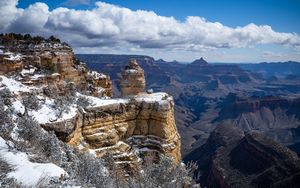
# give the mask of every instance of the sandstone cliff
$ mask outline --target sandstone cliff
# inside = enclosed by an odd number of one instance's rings
[[[0,57],[1,66],[0,67],[0,74],[9,75],[18,75],[18,80],[27,85],[38,85],[41,87],[47,85],[51,85],[55,89],[63,94],[68,91],[66,89],[72,87],[81,92],[86,92],[89,94],[100,97],[106,96],[111,97],[112,95],[112,84],[109,76],[95,72],[91,72],[87,69],[85,64],[76,59],[71,47],[64,43],[56,42],[49,42],[44,40],[34,43],[31,41],[13,40],[13,43],[2,46]]]
[[[121,85],[121,88],[122,96],[125,96],[136,95],[144,91],[145,87],[145,82],[144,71],[139,65],[136,61],[135,59],[131,59],[128,64],[125,68],[122,73],[122,77],[120,85]]]
[[[92,107],[87,108],[84,112],[79,115],[75,116],[75,121],[71,124],[73,131],[68,135],[67,142],[83,150],[91,152],[98,156],[102,156],[108,153],[112,155],[120,163],[137,163],[139,158],[143,158],[147,155],[157,156],[159,154],[163,154],[172,157],[175,163],[179,163],[181,159],[180,152],[180,137],[177,131],[174,119],[174,105],[172,97],[164,93],[156,93],[154,94],[142,94],[138,97],[130,100],[118,99],[107,100],[105,101],[100,100]],[[46,126],[51,127],[51,123]]]
[[[94,71],[90,71],[86,68],[85,64],[74,58],[73,50],[67,45],[59,43],[53,43],[41,42],[37,44],[25,44],[20,41],[17,46],[6,46],[2,51],[1,70],[1,84],[9,88],[12,82],[19,86],[15,90],[16,97],[36,94],[40,108],[34,109],[26,109],[27,113],[35,119],[45,130],[54,131],[58,138],[84,152],[88,152],[100,157],[106,154],[110,154],[121,167],[127,167],[139,165],[147,156],[155,160],[162,154],[171,157],[176,165],[181,162],[180,146],[180,137],[177,131],[174,118],[174,105],[173,98],[165,93],[143,93],[145,86],[144,72],[136,61],[132,59],[122,73],[123,78],[121,84],[123,95],[128,98],[112,99],[112,85],[109,76]],[[48,93],[54,91],[63,97],[71,97],[68,102],[59,102]],[[83,107],[76,104],[82,97],[91,103]],[[25,114],[24,109],[19,115]],[[60,103],[62,107],[57,106]]]

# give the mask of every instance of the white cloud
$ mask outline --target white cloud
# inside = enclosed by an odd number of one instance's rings
[[[25,9],[16,9],[17,0],[9,0],[4,2],[0,1],[0,32],[19,32],[23,33],[28,32],[44,36],[54,34],[76,47],[101,47],[108,46],[112,48],[120,48],[138,51],[149,48],[156,49],[162,49],[172,51],[190,51],[201,52],[214,49],[225,48],[246,48],[261,44],[275,44],[292,47],[294,49],[300,49],[300,37],[294,33],[287,33],[277,32],[267,25],[256,25],[251,23],[243,27],[238,27],[234,28],[225,26],[218,22],[209,22],[205,18],[192,16],[187,17],[185,21],[179,21],[172,17],[168,17],[160,16],[151,11],[138,10],[136,11],[114,5],[101,2],[97,2],[95,8],[88,10],[76,10],[62,7],[49,11],[47,5],[43,3],[36,3]]]
[[[12,31],[23,32],[21,33],[41,32],[44,30],[44,26],[47,22],[49,13],[47,5],[43,3],[36,3],[32,5],[31,5],[16,17],[11,23],[7,29],[7,30]]]
[[[6,27],[12,22],[14,21],[14,20],[22,11],[21,9],[17,9],[16,6],[18,2],[18,0],[1,0],[0,3],[0,30],[5,28]]]

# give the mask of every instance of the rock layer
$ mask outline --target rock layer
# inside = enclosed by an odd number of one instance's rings
[[[185,157],[185,161],[194,161],[198,164],[201,175],[199,180],[202,186],[209,187],[264,187],[299,187],[300,183],[298,178],[300,175],[300,161],[296,154],[284,146],[258,132],[252,132],[244,135],[242,131],[235,127],[230,125],[221,125],[213,131],[205,144],[195,150]]]
[[[52,85],[62,94],[67,94],[66,89],[70,84],[79,91],[86,92],[94,96],[102,97],[105,96],[112,97],[112,83],[109,76],[94,72],[96,71],[91,72],[87,69],[85,64],[76,59],[72,50],[73,49],[66,44],[62,44],[57,42],[46,42],[46,41],[36,44],[28,42],[26,43],[18,40],[12,45],[3,46],[1,50],[0,59],[0,74],[4,74],[4,75],[20,73],[20,77],[19,80],[26,85],[36,85],[40,86],[47,85]]]
[[[46,130],[54,130],[57,135],[64,141],[84,151],[88,151],[100,157],[106,154],[110,154],[120,163],[138,163],[139,159],[150,155],[155,158],[160,154],[170,156],[177,165],[181,161],[180,146],[180,137],[177,130],[174,119],[174,105],[173,98],[164,93],[154,93],[152,94],[140,94],[140,96],[130,100],[120,100],[120,102],[114,102],[107,104],[90,107],[81,112],[78,111],[77,115],[70,119],[56,123],[53,122],[42,125]]]
[[[1,66],[9,64],[20,64],[22,68],[8,69],[2,69],[7,72],[1,73],[7,75],[14,72],[14,78],[21,82],[23,86],[29,90],[32,88],[43,88],[38,90],[43,106],[38,110],[29,110],[31,115],[40,123],[43,128],[49,131],[54,131],[59,138],[65,142],[85,152],[89,152],[99,157],[109,153],[115,159],[117,164],[126,165],[138,164],[148,156],[155,160],[160,154],[170,156],[176,165],[181,162],[180,146],[180,138],[175,124],[174,115],[174,105],[173,98],[165,93],[155,93],[149,94],[143,93],[145,86],[144,72],[135,60],[130,60],[128,65],[122,73],[123,78],[121,82],[122,92],[126,99],[110,99],[106,97],[112,97],[112,84],[109,77],[103,74],[88,70],[83,63],[74,58],[73,50],[67,45],[55,42],[24,43],[21,41],[14,41],[12,45],[5,46],[2,56],[9,61],[0,61]],[[71,91],[75,101],[80,97],[90,98],[92,104],[82,105],[76,104],[73,100],[70,105],[72,109],[68,112],[61,110],[60,115],[56,115],[57,111],[52,95],[48,95],[52,88],[57,90],[60,95],[68,95]],[[105,96],[105,98],[98,98]]]
[[[129,66],[126,66],[124,71],[122,72],[121,87],[122,96],[125,96],[136,95],[144,91],[145,87],[145,83],[144,70],[142,69],[141,68],[135,59],[130,59],[128,65]]]

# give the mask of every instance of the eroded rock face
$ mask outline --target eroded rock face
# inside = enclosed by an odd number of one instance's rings
[[[94,96],[101,97],[105,96],[112,97],[112,87],[110,77],[103,74],[97,73],[95,71],[91,72],[86,68],[85,64],[76,59],[71,48],[66,44],[46,42],[38,44],[27,43],[23,44],[22,41],[15,41],[16,44],[11,46],[4,46],[0,55],[0,74],[6,75],[20,73],[18,80],[27,85],[34,85],[39,86],[48,85],[52,85],[56,90],[62,94],[67,94],[69,89],[68,85],[71,85],[79,91],[86,92]]]
[[[131,100],[125,103],[120,103],[103,106],[89,108],[83,115],[83,124],[81,130],[82,138],[74,138],[71,142],[78,144],[80,139],[81,147],[94,151],[97,156],[101,156],[109,152],[118,160],[125,162],[136,162],[139,157],[143,157],[150,154],[157,155],[158,153],[167,155],[173,158],[174,162],[178,163],[181,159],[180,152],[180,137],[177,131],[174,119],[174,105],[172,97],[167,96],[167,94],[161,94],[160,99],[152,101],[148,101],[147,99],[159,94],[143,94],[143,96],[135,100]]]
[[[111,97],[113,96],[112,89],[112,81],[111,81],[109,76],[95,71],[92,71],[88,73],[87,80],[89,84],[88,87],[90,88],[88,88],[92,95],[98,97],[102,97],[106,96]]]
[[[42,44],[32,46],[25,44],[7,47],[7,50],[11,51],[15,54],[21,54],[21,58],[10,58],[15,62],[22,64],[22,70],[18,70],[14,77],[18,81],[29,90],[32,88],[40,88],[39,93],[44,100],[42,103],[51,113],[57,110],[51,105],[56,103],[49,102],[53,98],[46,93],[53,88],[61,92],[60,94],[69,95],[72,89],[76,88],[80,93],[73,92],[74,98],[81,96],[91,99],[92,104],[84,109],[77,104],[73,103],[71,112],[66,112],[67,116],[61,116],[53,115],[54,118],[49,118],[49,112],[46,116],[42,107],[39,111],[32,110],[30,115],[39,114],[47,119],[41,118],[37,118],[39,115],[34,116],[44,129],[55,132],[58,137],[63,141],[79,149],[84,152],[89,152],[99,157],[109,153],[116,160],[117,164],[128,166],[137,165],[148,156],[155,160],[161,154],[170,156],[176,165],[181,161],[180,146],[180,138],[175,124],[174,115],[174,105],[173,98],[165,93],[153,93],[149,94],[143,93],[145,85],[144,71],[140,67],[135,60],[130,60],[128,65],[122,73],[123,78],[121,83],[122,93],[125,98],[113,99],[108,99],[106,96],[112,97],[112,93],[110,77],[100,73],[88,71],[84,64],[75,59],[71,48],[67,46],[55,44]],[[43,87],[50,85],[54,87]]]
[[[178,164],[181,160],[180,148],[181,142],[175,123],[174,116],[174,107],[173,98],[164,93],[143,94],[134,99],[111,99],[119,101],[106,104],[97,105],[88,108],[83,111],[78,111],[76,116],[62,122],[55,122],[42,125],[46,130],[54,130],[56,134],[64,141],[78,148],[83,151],[92,153],[100,157],[106,154],[110,154],[119,164],[138,164],[140,158],[144,159],[147,155],[157,159],[159,153],[172,157],[174,163]]]
[[[185,161],[194,161],[198,164],[201,175],[199,179],[201,186],[225,188],[230,187],[299,187],[300,160],[295,153],[291,151],[286,147],[280,144],[258,132],[254,131],[244,135],[243,131],[231,125],[226,125],[224,124],[219,126],[213,131],[205,144],[195,150],[185,157]]]
[[[138,95],[140,93],[144,91],[145,87],[145,82],[144,71],[139,65],[135,59],[130,59],[128,65],[129,66],[126,66],[122,73],[122,77],[120,85],[121,85],[121,88],[122,96]]]

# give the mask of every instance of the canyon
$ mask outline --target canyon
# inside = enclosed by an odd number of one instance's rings
[[[278,72],[268,73],[268,64],[256,65],[216,64],[206,62],[203,57],[188,64],[184,64],[174,61],[155,60],[150,56],[128,55],[75,55],[71,47],[53,37],[46,39],[38,37],[28,39],[24,36],[12,35],[3,35],[1,39],[0,70],[1,114],[11,116],[11,124],[16,127],[8,134],[1,133],[1,145],[8,149],[13,142],[18,143],[19,118],[30,118],[30,124],[36,124],[48,133],[80,154],[89,154],[97,159],[109,159],[113,161],[112,171],[116,167],[128,183],[133,176],[141,177],[147,162],[156,167],[167,156],[172,162],[167,169],[188,167],[190,163],[195,164],[194,179],[203,187],[283,187],[296,186],[300,184],[298,180],[300,169],[299,155],[300,131],[300,105],[300,77],[295,70],[291,76],[289,67],[281,76]],[[62,168],[66,164],[57,166],[57,176],[67,176]],[[291,61],[288,66],[299,66]],[[7,154],[10,150],[0,150]],[[106,174],[107,169],[101,172],[102,175]],[[10,123],[4,122],[3,127]],[[178,174],[182,179],[185,175]],[[185,181],[182,185],[189,186]],[[90,163],[90,159],[84,163]]]
[[[175,122],[173,97],[164,92],[152,93],[145,92],[146,81],[144,77],[144,72],[135,59],[130,59],[127,66],[122,70],[122,81],[120,85],[122,89],[122,98],[113,98],[112,87],[112,82],[107,74],[89,70],[84,63],[75,58],[72,48],[66,44],[55,41],[48,41],[42,40],[36,43],[24,40],[10,40],[8,44],[2,46],[0,57],[1,61],[1,77],[0,82],[1,86],[10,89],[14,96],[14,103],[18,104],[18,116],[22,116],[27,113],[36,120],[41,127],[50,132],[54,132],[58,138],[73,147],[84,153],[89,153],[100,158],[107,155],[111,156],[118,168],[128,171],[135,171],[141,168],[141,164],[146,160],[152,160],[155,164],[162,155],[170,158],[174,165],[179,165],[182,159],[180,150],[181,146],[181,140]],[[35,94],[38,99],[40,107],[36,109],[29,109],[18,102],[21,97]],[[69,102],[63,101],[62,108],[55,106],[57,98],[70,98]],[[76,101],[83,99],[85,106],[76,105]],[[12,88],[15,83],[16,88]]]
[[[299,175],[299,158],[294,152],[299,155],[299,131],[300,123],[299,108],[300,90],[299,86],[300,80],[297,71],[300,67],[300,62],[249,64],[220,64],[208,63],[202,58],[189,63],[169,62],[162,60],[155,60],[150,56],[127,55],[112,55],[106,54],[90,55],[78,54],[78,58],[84,60],[91,69],[96,70],[100,69],[104,72],[111,72],[112,83],[119,83],[121,76],[118,72],[130,58],[135,58],[140,62],[140,66],[145,70],[145,77],[148,82],[145,89],[169,93],[174,97],[175,105],[175,119],[181,139],[181,151],[185,163],[194,162],[198,163],[198,169],[195,174],[201,186],[208,187],[297,187],[300,183],[296,180]],[[112,89],[115,95],[121,95],[120,88],[116,87]],[[277,71],[272,72],[275,66]]]

